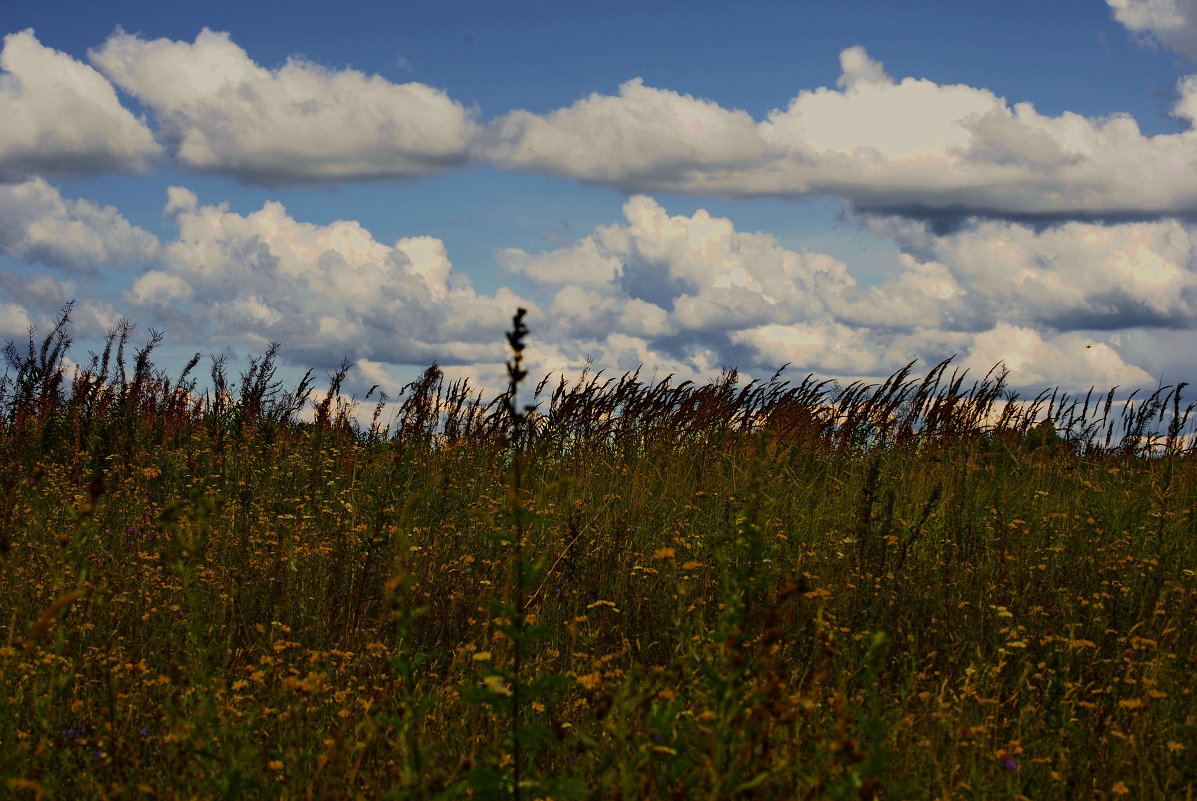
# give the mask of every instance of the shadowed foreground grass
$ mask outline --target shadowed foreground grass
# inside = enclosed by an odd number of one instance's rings
[[[0,786],[10,798],[1032,798],[1190,798],[1197,783],[1197,463],[1183,447],[1179,390],[1113,419],[1106,396],[1006,404],[1000,375],[968,386],[940,365],[923,380],[900,373],[878,388],[772,382],[741,387],[733,374],[706,386],[640,383],[636,375],[539,389],[540,415],[529,415],[501,397],[486,405],[464,384],[445,385],[434,368],[407,390],[393,426],[355,427],[337,375],[312,424],[294,422],[311,393],[308,379],[288,394],[274,380],[274,347],[232,386],[216,363],[209,394],[154,372],[146,345],[125,369],[126,327],[84,372],[64,372],[65,325],[36,347],[9,349],[10,376],[0,396],[0,611]],[[512,379],[518,382],[522,332],[515,328]]]

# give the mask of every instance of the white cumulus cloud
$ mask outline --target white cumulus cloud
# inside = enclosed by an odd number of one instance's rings
[[[60,280],[46,273],[18,274],[11,271],[0,271],[0,340],[28,341],[28,330],[31,325],[36,329],[34,336],[35,343],[40,343],[43,335],[49,331],[65,306],[72,303],[69,334],[76,339],[101,340],[123,316],[111,302],[93,296],[92,287],[73,280]]]
[[[757,121],[744,112],[725,109],[716,103],[630,81],[615,96],[593,95],[544,116],[516,110],[490,123],[484,153],[504,169],[546,172],[634,192],[659,191],[730,196],[839,196],[859,210],[930,218],[967,216],[1120,219],[1197,213],[1197,131],[1145,137],[1128,114],[1093,119],[1069,112],[1056,116],[1041,115],[1030,103],[1010,103],[986,89],[914,78],[895,79],[859,45],[843,51],[837,88],[802,90],[784,107]],[[1182,80],[1175,115],[1192,123],[1197,113],[1197,80]]]
[[[1107,0],[1115,19],[1133,33],[1140,34],[1148,40],[1197,61],[1197,3],[1192,0]]]
[[[1197,228],[1177,221],[1101,225],[1077,222],[1044,229],[1005,221],[972,220],[947,234],[910,218],[866,216],[864,232],[895,241],[900,253],[889,265],[869,265],[880,279],[858,280],[852,265],[829,254],[787,249],[769,234],[738,230],[731,220],[706,213],[672,214],[650,196],[634,195],[623,205],[622,220],[597,227],[576,241],[539,254],[510,249],[497,254],[507,269],[529,282],[529,299],[504,288],[482,295],[454,267],[442,240],[409,235],[387,245],[351,219],[320,225],[297,220],[277,201],[249,213],[236,213],[225,204],[205,204],[188,188],[170,187],[165,208],[179,232],[123,294],[130,317],[205,347],[264,349],[270,340],[284,343],[289,361],[326,369],[349,357],[369,382],[397,389],[395,367],[441,363],[450,379],[469,375],[491,388],[503,385],[504,337],[515,308],[526,306],[533,335],[526,365],[536,378],[551,370],[575,377],[584,366],[614,371],[642,369],[642,377],[706,380],[728,366],[762,378],[787,361],[794,373],[876,381],[914,359],[928,366],[953,355],[978,377],[1001,361],[1016,388],[1132,386],[1186,371],[1197,340]],[[0,302],[35,321],[89,287],[79,282],[0,272]],[[78,308],[90,331],[117,320],[116,308],[93,301]],[[56,198],[45,186],[30,181],[25,190]]]
[[[19,184],[0,184],[0,251],[21,261],[38,263],[73,272],[92,272],[99,266],[132,266],[148,264],[159,254],[159,243],[154,235],[128,222],[114,207],[101,205],[85,199],[73,200],[64,198],[56,188],[39,177]]]
[[[465,163],[476,126],[469,111],[438,89],[419,83],[394,84],[381,77],[349,69],[334,70],[293,57],[277,70],[259,66],[225,33],[204,29],[192,43],[162,39],[149,40],[119,30],[89,57],[107,77],[155,112],[165,137],[174,143],[176,157],[193,169],[230,175],[244,181],[275,185],[386,178],[405,179],[441,172]]]
[[[27,335],[32,322],[26,310],[23,306],[13,303],[0,301],[0,340],[19,342]]]
[[[748,113],[723,109],[718,104],[669,91],[645,86],[640,78],[623,83],[618,96],[592,95],[567,108],[542,116],[518,109],[492,122],[487,152],[499,165],[514,169],[547,171],[585,180],[628,187],[659,187],[662,182],[686,182],[685,172],[715,170],[756,164],[766,152],[765,144]]]
[[[95,69],[39,42],[32,29],[5,35],[0,61],[0,181],[20,181],[37,174],[79,175],[106,172],[144,172],[161,150],[147,126],[121,105],[112,86]]]
[[[575,364],[587,355],[603,366],[624,364],[635,355],[646,368],[667,365],[688,378],[727,364],[760,376],[789,361],[796,370],[850,378],[883,376],[914,359],[930,365],[955,354],[963,365],[982,374],[1004,361],[1016,386],[1134,384],[1150,380],[1140,361],[1150,358],[1150,344],[1125,354],[1118,332],[1135,330],[1141,342],[1194,337],[1197,262],[1192,229],[1177,222],[1110,224],[1076,223],[1045,229],[1002,221],[975,221],[943,236],[924,223],[899,217],[865,218],[872,233],[895,240],[901,251],[880,284],[861,285],[849,265],[828,254],[790,251],[768,234],[737,231],[731,221],[700,210],[689,216],[671,215],[649,196],[637,195],[624,204],[625,222],[599,227],[575,243],[537,255],[513,250],[502,254],[507,267],[555,291],[547,313],[545,337]]]
[[[960,292],[950,276],[913,262],[892,287],[859,289],[844,263],[828,255],[787,250],[768,234],[738,231],[731,222],[700,209],[690,216],[671,215],[650,196],[636,195],[624,203],[624,223],[601,226],[572,245],[536,255],[510,249],[500,254],[508,268],[544,285],[559,287],[548,309],[549,339],[577,357],[587,353],[600,364],[621,364],[636,356],[647,368],[656,367],[690,377],[724,365],[771,370],[788,360],[823,372],[861,374],[881,364],[875,354],[884,347],[872,327],[912,329],[935,322],[939,304]]]
[[[1046,339],[1038,330],[1000,322],[993,329],[976,335],[971,349],[963,361],[963,366],[982,376],[999,361],[1012,373],[1011,378],[1023,385],[1046,387],[1082,387],[1090,385],[1102,388],[1151,384],[1152,376],[1139,367],[1127,364],[1109,344],[1102,342],[1094,343],[1080,334],[1070,333]]]
[[[977,326],[984,320],[1003,320],[1022,325],[1049,326],[1059,330],[1114,330],[1132,327],[1189,328],[1197,321],[1197,242],[1194,228],[1176,220],[1112,225],[1072,222],[1042,230],[1003,221],[981,221],[947,235],[935,235],[925,223],[891,219],[870,221],[874,231],[894,236],[907,253],[906,258],[923,270],[947,265],[953,281],[969,293]]]
[[[172,332],[206,339],[210,343],[243,343],[259,349],[272,340],[286,344],[288,356],[302,363],[335,364],[345,357],[403,364],[502,362],[504,332],[517,306],[534,306],[504,288],[489,296],[476,293],[467,277],[454,273],[442,241],[429,237],[407,237],[387,246],[354,220],[318,225],[295,220],[279,202],[267,202],[260,210],[244,215],[230,211],[226,204],[202,205],[189,189],[171,187],[167,208],[179,228],[179,237],[164,249],[163,266],[142,274],[125,293],[125,302]]]

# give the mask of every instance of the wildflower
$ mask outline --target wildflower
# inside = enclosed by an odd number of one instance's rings
[[[484,680],[484,685],[493,693],[499,695],[508,696],[512,695],[512,690],[501,676],[495,675],[489,675]]]
[[[576,677],[576,682],[586,689],[593,689],[599,686],[602,681],[602,676],[601,672],[596,671],[589,674]]]
[[[1020,768],[1018,763],[1006,749],[1002,749],[997,753],[997,758],[1003,769],[1009,772],[1017,772]]]
[[[620,610],[614,602],[606,600],[597,600],[587,606],[587,609],[593,609],[599,607],[610,607],[614,612],[619,613]]]

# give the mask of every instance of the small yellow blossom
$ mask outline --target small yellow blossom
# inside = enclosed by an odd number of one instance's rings
[[[501,676],[495,675],[485,677],[484,682],[485,686],[493,693],[504,696],[508,696],[512,695],[512,690]]]
[[[593,689],[597,687],[601,684],[602,678],[602,673],[597,671],[576,678],[577,683],[587,689]]]

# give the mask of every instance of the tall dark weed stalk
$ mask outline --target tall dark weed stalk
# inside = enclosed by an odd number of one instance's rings
[[[534,705],[542,713],[556,714],[565,677],[544,670],[540,665],[541,643],[547,631],[529,610],[529,596],[545,577],[541,560],[529,556],[530,511],[527,506],[525,481],[530,466],[533,405],[519,407],[519,389],[527,374],[522,365],[529,331],[524,322],[526,310],[520,307],[513,318],[511,331],[506,335],[512,358],[507,362],[508,390],[499,400],[508,425],[505,440],[509,458],[506,506],[508,521],[498,544],[507,551],[507,574],[504,596],[491,602],[491,612],[509,650],[506,666],[491,654],[474,654],[475,659],[495,660],[495,671],[486,676],[474,698],[493,705],[505,702],[507,719],[504,735],[507,747],[498,768],[481,766],[470,773],[469,783],[473,791],[483,798],[575,797],[585,789],[582,783],[556,775],[541,762],[541,756],[556,734],[530,712]]]

